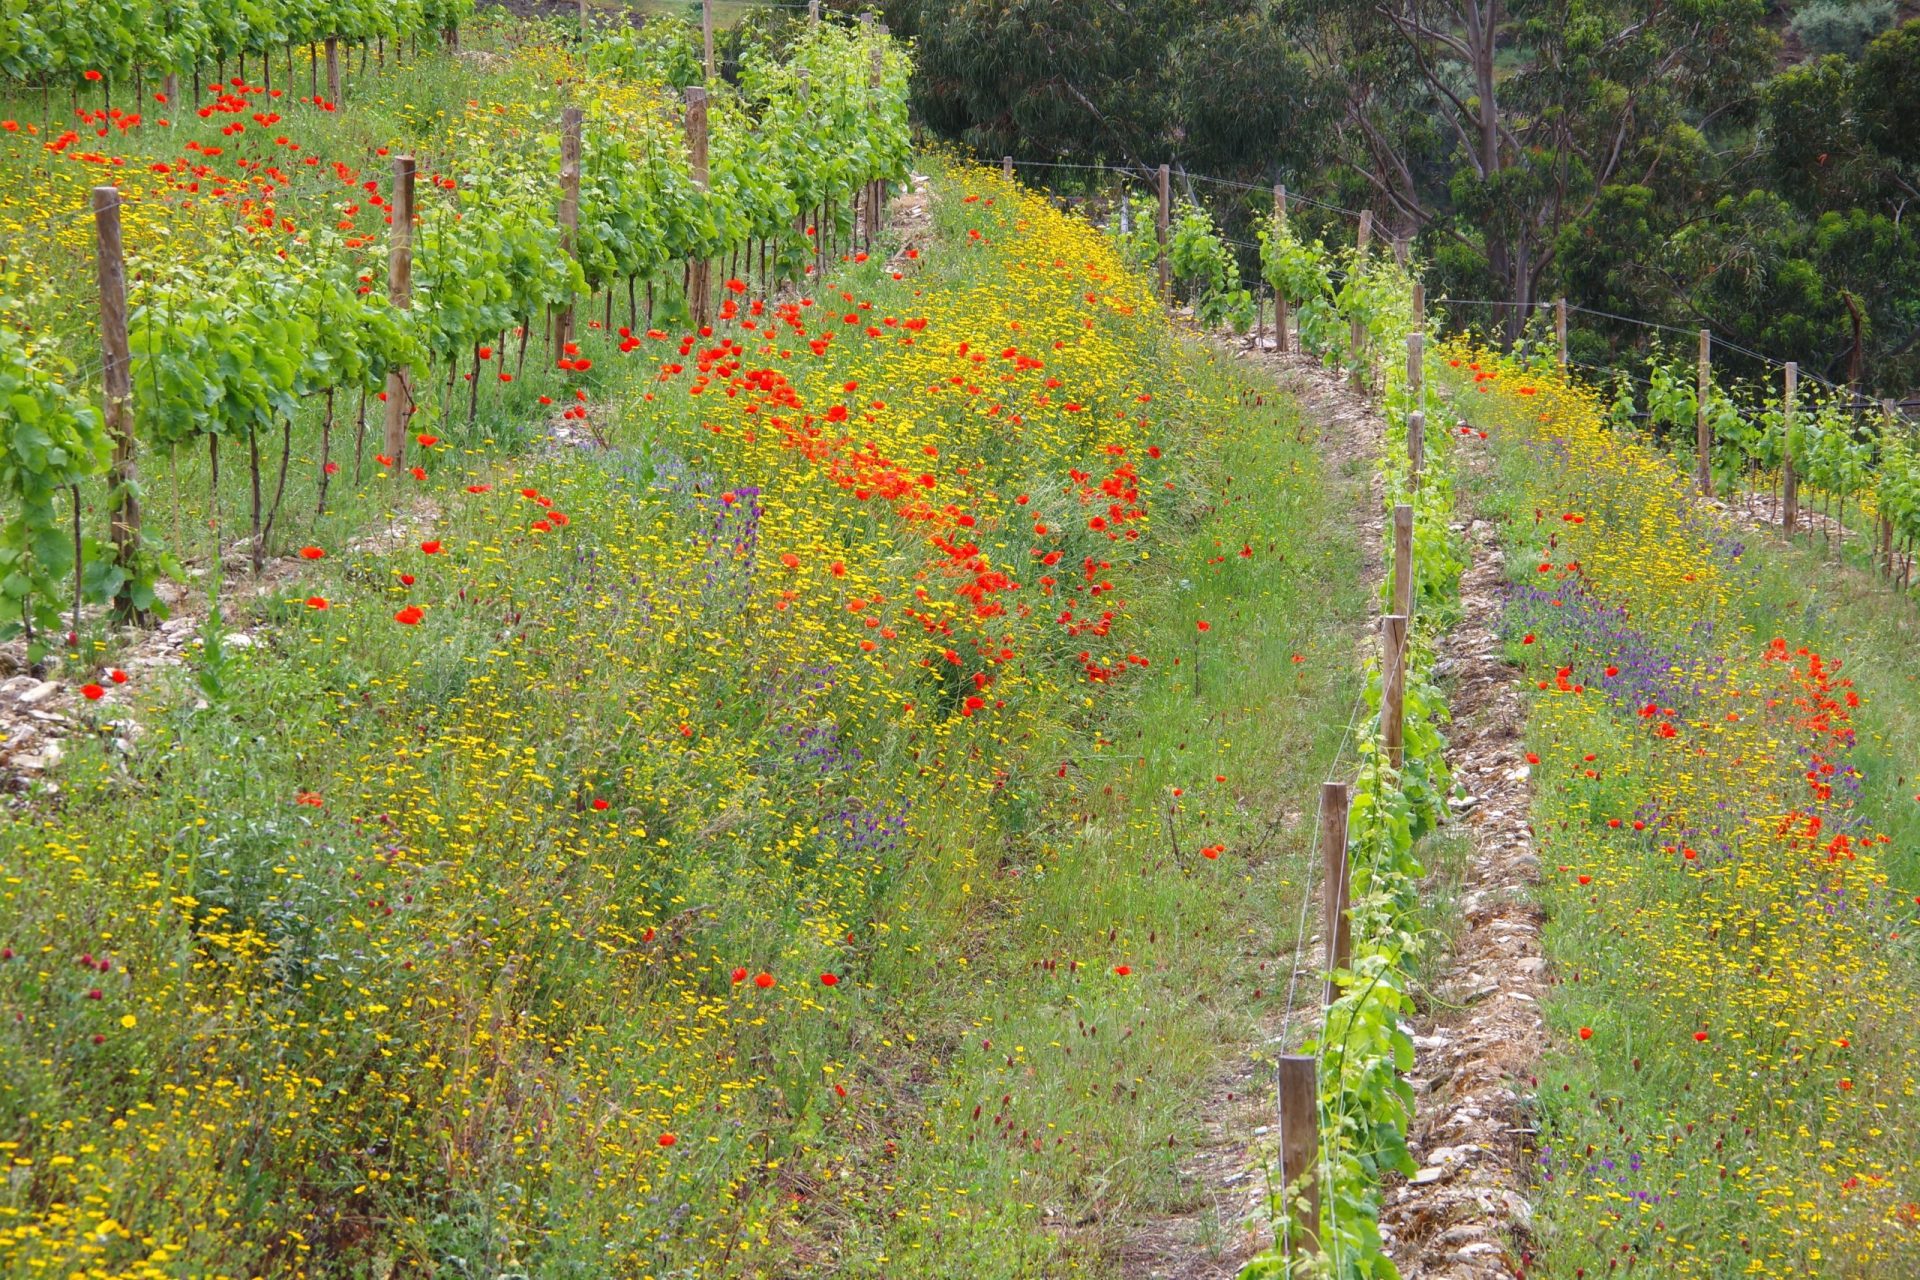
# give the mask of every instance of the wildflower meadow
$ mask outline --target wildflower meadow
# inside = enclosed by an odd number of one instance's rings
[[[1244,182],[1151,166],[975,159],[935,138],[952,53],[838,5],[726,5],[723,23],[588,5],[532,16],[466,3],[0,4],[0,1274],[94,1278],[1091,1277],[1902,1276],[1920,1271],[1920,865],[1912,550],[1916,459],[1894,401],[1715,381],[1654,351],[1643,378],[1598,379],[1522,310],[1490,327],[1439,294],[1465,261],[1343,204]],[[1487,998],[1525,1003],[1535,1043],[1458,1046],[1459,1010]],[[1527,918],[1531,969],[1461,942]],[[1494,1090],[1464,1094],[1441,1049],[1501,1063]],[[1435,1136],[1433,1108],[1486,1123],[1498,1139]],[[1474,812],[1497,808],[1514,847],[1490,861]]]

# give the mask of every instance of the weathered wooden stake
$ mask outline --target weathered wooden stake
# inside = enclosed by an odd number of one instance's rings
[[[1710,331],[1703,328],[1699,332],[1696,429],[1697,483],[1701,493],[1708,496],[1712,495],[1711,452],[1711,433],[1708,414],[1712,384],[1710,363],[1711,341]]]
[[[1557,345],[1557,361],[1560,372],[1564,375],[1568,365],[1567,306],[1566,298],[1563,296],[1555,299],[1555,325]]]
[[[1424,434],[1425,418],[1423,412],[1415,411],[1408,414],[1406,431],[1409,466],[1409,491],[1417,493],[1420,489],[1424,460]]]
[[[557,213],[562,251],[571,256],[576,256],[582,162],[583,109],[575,105],[563,109],[561,136],[561,153],[560,190]],[[551,351],[555,361],[565,358],[567,344],[575,340],[575,307],[570,299],[555,309]]]
[[[713,12],[713,0],[702,0],[703,63],[707,82],[711,83],[716,79]]]
[[[97,281],[100,298],[100,329],[103,364],[103,405],[106,429],[112,444],[108,508],[110,538],[115,563],[128,573],[128,580],[114,600],[115,611],[147,620],[145,611],[133,608],[130,592],[141,543],[141,511],[136,492],[137,479],[136,448],[132,419],[130,350],[127,326],[124,256],[118,187],[107,185],[92,188],[91,199],[95,220]]]
[[[866,246],[870,251],[881,220],[884,201],[884,183],[877,178],[867,183]],[[884,77],[884,50],[881,43],[876,42],[871,46],[868,84],[870,92],[870,111],[876,112]],[[883,41],[887,33],[886,25],[877,23],[878,34]]]
[[[1424,391],[1424,331],[1414,331],[1407,336],[1406,376],[1409,392],[1415,404],[1422,404]]]
[[[1893,523],[1890,514],[1883,510],[1879,517],[1879,558],[1890,580],[1894,572],[1893,551]],[[1896,403],[1892,398],[1882,399],[1881,406],[1885,420],[1884,431],[1890,434],[1898,429],[1898,423]]]
[[[809,0],[809,21],[810,25],[818,25],[820,21],[820,0]]]
[[[1383,688],[1381,712],[1383,741],[1391,765],[1396,771],[1404,767],[1404,692],[1406,647],[1408,634],[1408,619],[1406,614],[1393,614],[1382,617],[1382,656]]]
[[[1013,177],[1014,164],[1012,155],[1003,155],[1003,178],[1010,181]]]
[[[1321,785],[1318,841],[1322,857],[1323,877],[1323,936],[1325,940],[1325,966],[1329,974],[1325,992],[1325,1003],[1331,1005],[1339,996],[1339,988],[1331,976],[1335,971],[1351,968],[1350,869],[1348,855],[1349,788],[1345,783],[1326,782]]]
[[[1415,329],[1424,332],[1426,318],[1426,290],[1423,282],[1416,279],[1412,284],[1412,307]]]
[[[1276,287],[1274,291],[1275,305],[1275,326],[1277,338],[1277,349],[1281,352],[1289,352],[1288,315],[1288,301],[1282,290]],[[1276,232],[1284,228],[1287,216],[1287,188],[1283,185],[1276,185],[1274,189],[1274,215]]]
[[[685,92],[685,134],[689,152],[691,177],[696,190],[706,192],[709,181],[708,93],[702,86],[689,86]],[[703,258],[689,263],[688,290],[693,323],[696,331],[709,323],[711,310],[710,263]],[[821,229],[816,223],[816,243],[821,239]]]
[[[328,36],[325,41],[325,52],[328,95],[328,102],[338,105],[341,99],[341,74],[337,36]]]
[[[1319,1149],[1317,1081],[1317,1059],[1307,1055],[1282,1055],[1279,1060],[1278,1085],[1280,1120],[1281,1176],[1289,1210],[1281,1229],[1285,1234],[1288,1255],[1301,1259],[1316,1252],[1320,1197],[1317,1176]],[[1293,1199],[1296,1195],[1305,1201],[1305,1208],[1295,1219]]]
[[[1160,164],[1158,171],[1158,197],[1157,226],[1158,260],[1157,264],[1159,289],[1164,306],[1171,307],[1171,282],[1168,252],[1171,206],[1170,165]]]
[[[1414,510],[1410,504],[1396,504],[1392,514],[1392,546],[1393,582],[1391,602],[1393,613],[1411,616],[1413,597],[1412,553],[1414,530]]]
[[[412,155],[400,155],[393,158],[393,188],[391,198],[392,226],[389,267],[389,303],[399,309],[411,309],[412,232],[415,204],[415,161]],[[396,477],[402,474],[411,399],[410,370],[402,364],[389,370],[385,389],[384,454],[392,459],[390,474]]]
[[[1794,404],[1797,388],[1798,369],[1797,362],[1786,362],[1785,369],[1783,412],[1783,501],[1782,524],[1784,532],[1790,536],[1795,532],[1798,520],[1798,474],[1792,449]]]
[[[1367,350],[1369,336],[1362,320],[1357,315],[1350,323],[1350,350],[1352,358],[1351,382],[1356,390],[1363,388],[1367,382],[1366,371],[1369,362]],[[1372,214],[1370,210],[1362,210],[1360,216],[1356,240],[1357,255],[1356,264],[1364,262],[1371,237],[1372,223]]]

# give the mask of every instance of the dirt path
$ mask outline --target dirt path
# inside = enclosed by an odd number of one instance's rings
[[[1458,905],[1460,925],[1414,1029],[1416,1109],[1408,1144],[1421,1168],[1412,1179],[1390,1183],[1383,1197],[1381,1222],[1388,1249],[1404,1276],[1462,1280],[1513,1276],[1519,1269],[1531,1215],[1525,1193],[1530,1144],[1523,1100],[1544,1033],[1538,1006],[1547,985],[1540,938],[1541,916],[1530,891],[1541,873],[1529,826],[1530,772],[1520,737],[1524,719],[1519,669],[1507,664],[1493,626],[1502,608],[1506,572],[1496,527],[1474,519],[1463,530],[1471,561],[1461,582],[1462,620],[1441,639],[1436,667],[1453,713],[1447,755],[1453,777],[1467,793],[1452,804],[1471,846]]]

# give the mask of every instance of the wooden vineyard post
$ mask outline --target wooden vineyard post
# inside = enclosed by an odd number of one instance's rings
[[[1276,286],[1274,290],[1277,350],[1284,353],[1289,351],[1288,316],[1288,302],[1283,289]],[[1283,185],[1276,185],[1274,189],[1274,215],[1276,234],[1284,229],[1287,216],[1287,188]]]
[[[1883,509],[1879,516],[1879,557],[1890,581],[1894,575],[1893,550],[1893,538],[1894,530],[1891,516]],[[1883,431],[1889,435],[1899,428],[1896,403],[1892,398],[1881,400],[1881,407],[1885,422]]]
[[[100,298],[100,327],[103,364],[103,404],[105,424],[112,446],[109,480],[109,528],[114,561],[129,577],[114,602],[116,612],[145,620],[145,611],[133,609],[130,592],[140,548],[141,513],[136,491],[137,469],[132,418],[130,352],[127,325],[124,256],[118,187],[99,186],[92,189],[91,200],[95,220],[97,281]]]
[[[1404,698],[1405,656],[1408,634],[1408,617],[1404,613],[1382,617],[1382,665],[1383,683],[1381,713],[1383,742],[1391,765],[1396,771],[1404,767]]]
[[[1003,155],[1003,178],[1009,181],[1013,178],[1014,161],[1012,155]]]
[[[713,10],[713,0],[702,0],[702,13],[703,63],[706,82],[713,83],[716,74],[715,61]]]
[[[1336,971],[1351,968],[1350,868],[1348,854],[1349,789],[1345,783],[1326,782],[1321,787],[1318,839],[1323,863],[1323,936],[1326,941],[1325,966],[1329,975],[1325,992],[1325,1003],[1331,1005],[1339,996],[1339,988],[1332,976]]]
[[[389,268],[389,303],[398,309],[407,310],[411,308],[412,228],[415,204],[415,161],[412,155],[400,155],[393,159],[392,226]],[[411,398],[409,370],[402,364],[389,370],[385,389],[384,452],[391,459],[390,474],[398,478],[402,471]]]
[[[577,256],[577,238],[582,160],[582,136],[583,110],[579,107],[566,107],[563,112],[561,136],[561,189],[557,212],[562,251],[569,256]],[[566,357],[566,346],[574,340],[575,316],[573,302],[569,300],[556,309],[552,337],[552,357],[556,362]]]
[[[1567,307],[1566,298],[1563,296],[1555,299],[1555,325],[1557,348],[1557,362],[1560,373],[1564,375],[1568,366]]]
[[[1279,1060],[1278,1085],[1280,1120],[1281,1176],[1288,1212],[1281,1229],[1286,1233],[1287,1255],[1302,1259],[1316,1252],[1320,1197],[1316,1174],[1319,1150],[1316,1058],[1306,1055],[1282,1055]],[[1292,1211],[1295,1195],[1306,1202],[1298,1221]]]
[[[1157,263],[1159,291],[1164,306],[1171,308],[1171,280],[1168,253],[1171,205],[1170,166],[1162,163],[1158,170],[1158,194],[1157,229],[1158,259]]]
[[[819,25],[820,19],[820,0],[809,0],[809,24],[815,26]]]
[[[1424,386],[1424,331],[1414,331],[1407,336],[1406,376],[1409,392],[1414,404],[1423,404]]]
[[[691,178],[696,189],[703,193],[707,191],[709,178],[708,95],[701,86],[689,86],[685,92],[685,134],[689,153]],[[703,257],[688,263],[688,293],[693,325],[696,331],[710,323],[710,263]],[[816,223],[816,249],[819,250],[820,228]]]
[[[1414,508],[1408,504],[1396,504],[1392,514],[1392,563],[1393,569],[1391,607],[1395,614],[1411,616],[1413,593],[1412,556],[1414,525]]]
[[[1785,369],[1782,430],[1783,434],[1783,497],[1782,528],[1789,537],[1795,532],[1798,519],[1798,474],[1792,450],[1792,434],[1798,369],[1797,362],[1786,362]]]
[[[867,184],[865,248],[871,250],[874,239],[878,233],[884,200],[884,182],[876,177]],[[871,46],[868,83],[870,91],[870,104],[878,104],[884,77],[884,50],[878,42]],[[879,35],[884,39],[887,33],[885,23],[878,26]]]
[[[1357,390],[1365,387],[1366,350],[1367,334],[1362,320],[1356,316],[1350,325],[1350,349],[1353,363],[1351,375],[1353,387]],[[1356,240],[1356,270],[1364,263],[1371,237],[1372,223],[1372,212],[1364,209],[1360,214]]]
[[[1423,333],[1426,321],[1426,292],[1424,283],[1416,279],[1412,284],[1412,309],[1415,329]]]
[[[1425,418],[1423,412],[1415,411],[1408,414],[1406,430],[1409,471],[1409,492],[1418,493],[1420,486],[1424,460],[1424,434]]]
[[[325,52],[328,94],[328,102],[337,105],[341,99],[341,76],[337,36],[328,36],[325,41]]]
[[[1710,331],[1703,328],[1699,332],[1696,427],[1697,483],[1701,495],[1712,496],[1711,458],[1711,433],[1708,416],[1712,383],[1710,363],[1711,341]]]
[[[589,6],[587,0],[578,0],[577,9],[577,19],[580,39],[583,44],[587,41],[589,28]]]

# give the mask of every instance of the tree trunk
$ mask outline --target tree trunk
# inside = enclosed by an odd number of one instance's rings
[[[262,517],[263,513],[260,467],[256,431],[250,425],[248,434],[251,486],[251,566],[253,574],[257,577],[263,569]]]
[[[274,497],[268,512],[261,536],[262,544],[270,536],[283,500],[290,465],[292,421],[290,415],[283,423],[283,449],[280,461]],[[264,545],[257,549],[257,554],[264,556]]]
[[[470,432],[477,421],[477,411],[481,368],[480,345],[475,343],[473,350],[472,370],[470,376],[470,390],[468,425]]]
[[[316,517],[324,515],[327,492],[330,476],[330,440],[334,419],[335,390],[329,387],[326,395],[321,446],[321,457],[317,488]]]
[[[356,488],[361,484],[363,471],[363,454],[367,423],[366,409],[367,395],[364,383],[360,390],[358,402],[355,445],[355,465],[354,480]]]

